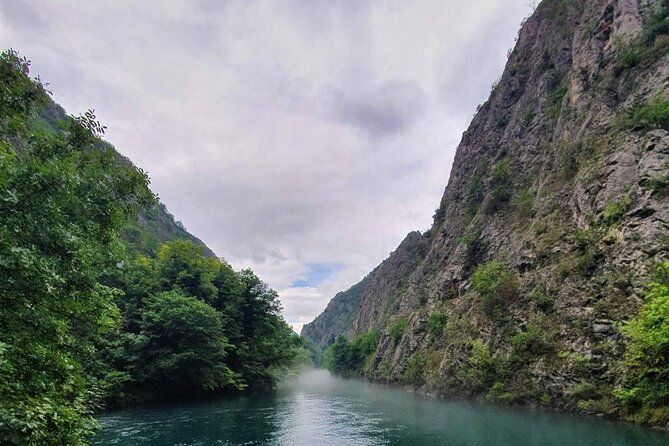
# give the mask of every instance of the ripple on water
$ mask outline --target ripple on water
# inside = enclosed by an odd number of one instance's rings
[[[464,403],[424,399],[408,393],[358,381],[340,381],[321,370],[305,374],[282,386],[277,393],[254,395],[214,402],[118,412],[100,416],[102,429],[95,441],[97,445],[152,446],[268,445],[272,446],[331,445],[379,446],[385,445],[508,446],[665,446],[669,445],[669,435],[618,423],[537,412],[501,409]]]

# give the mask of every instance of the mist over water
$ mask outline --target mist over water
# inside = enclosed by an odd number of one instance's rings
[[[246,396],[214,402],[175,405],[158,408],[135,409],[107,414],[100,417],[102,429],[96,440],[97,445],[199,446],[218,445],[362,445],[535,446],[666,446],[669,442],[669,435],[625,424],[602,420],[534,411],[507,409],[464,402],[444,401],[422,397],[400,390],[356,380],[343,380],[332,376],[325,370],[307,370],[298,376],[284,381],[275,392]]]

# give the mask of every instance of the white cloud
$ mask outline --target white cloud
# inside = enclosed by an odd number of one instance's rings
[[[33,71],[51,84],[55,99],[73,114],[93,107],[109,129],[107,138],[122,152],[151,174],[153,187],[179,220],[237,268],[250,266],[280,292],[288,321],[298,327],[320,313],[334,293],[355,283],[392,251],[410,230],[427,229],[444,188],[457,143],[477,104],[485,99],[492,82],[500,73],[522,17],[530,12],[524,0],[333,1],[317,2],[302,0],[266,1],[113,1],[39,0],[28,2],[7,0],[0,4],[0,39],[33,60]],[[289,286],[309,273],[309,264],[341,264],[319,283],[300,288]]]

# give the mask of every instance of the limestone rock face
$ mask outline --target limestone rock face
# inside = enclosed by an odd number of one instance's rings
[[[413,233],[361,283],[360,292],[345,313],[344,323],[325,337],[318,334],[328,330],[322,321],[338,319],[329,308],[302,332],[324,346],[339,332],[353,337],[374,328],[382,331],[382,340],[368,368],[368,377],[418,387],[430,393],[480,396],[494,400],[576,409],[599,413],[611,411],[605,404],[619,377],[616,366],[622,347],[616,323],[635,315],[654,264],[669,259],[669,193],[669,134],[667,124],[640,122],[632,111],[669,99],[669,54],[660,46],[669,36],[659,36],[653,51],[640,52],[645,27],[661,2],[644,0],[544,0],[523,26],[500,81],[463,135],[433,227],[426,234]],[[491,315],[472,286],[472,273],[491,260],[503,262],[515,278],[515,291],[505,296],[501,306]],[[399,317],[409,322],[400,340],[391,340],[388,327]],[[434,327],[435,314],[442,315],[446,325]],[[491,376],[479,376],[487,366]]]

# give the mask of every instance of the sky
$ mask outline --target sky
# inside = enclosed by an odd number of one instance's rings
[[[428,230],[443,192],[460,137],[501,72],[523,18],[532,12],[528,0],[406,0],[149,1],[0,0],[0,41],[32,60],[32,73],[48,83],[54,99],[74,116],[92,108],[108,128],[105,138],[150,175],[152,187],[178,221],[237,269],[250,267],[280,294],[286,320],[298,331],[322,311],[334,294],[355,284],[393,251],[410,230]]]

